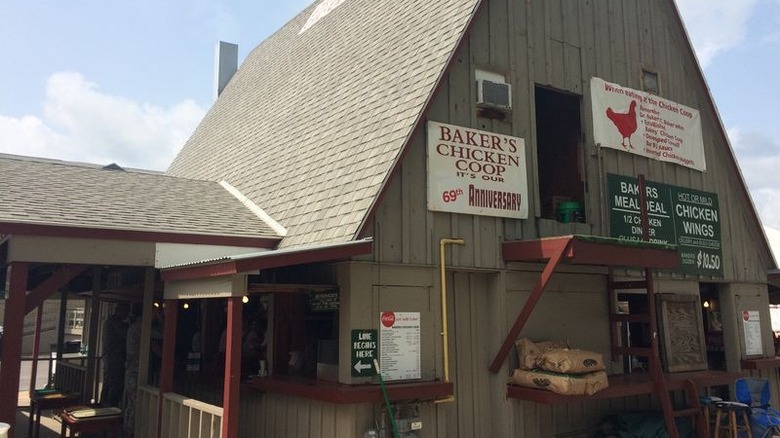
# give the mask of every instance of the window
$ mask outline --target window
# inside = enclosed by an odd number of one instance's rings
[[[311,378],[319,378],[331,380],[337,380],[338,346],[338,292],[309,292],[307,293],[278,293],[273,296],[272,329],[273,333],[271,345],[273,360],[272,369],[274,375],[296,375]],[[326,300],[322,297],[335,295],[335,299]]]
[[[68,309],[66,316],[66,332],[72,334],[76,334],[80,333],[83,329],[84,323],[84,315],[85,311],[84,308],[76,308],[72,309]]]
[[[581,144],[580,96],[557,91],[537,86],[535,90],[536,116],[536,144],[541,217],[550,219],[557,218],[557,209],[565,202],[567,207],[579,205],[579,210],[572,221],[568,214],[563,222],[576,221],[584,222],[584,165],[582,157]]]
[[[642,89],[649,93],[655,94],[659,94],[660,90],[658,79],[658,74],[655,72],[643,69],[642,72]]]

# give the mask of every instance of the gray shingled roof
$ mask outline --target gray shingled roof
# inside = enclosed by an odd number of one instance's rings
[[[223,179],[240,190],[289,230],[282,247],[353,240],[390,172],[469,21],[479,0],[400,0],[388,1],[346,0],[304,32],[298,33],[321,1],[313,4],[252,52],[169,168],[169,174],[210,180]]]
[[[280,238],[271,228],[217,182],[178,178],[154,172],[110,170],[94,165],[0,154],[0,230],[3,223],[57,226],[114,230],[122,230],[230,237],[265,238],[275,239]]]

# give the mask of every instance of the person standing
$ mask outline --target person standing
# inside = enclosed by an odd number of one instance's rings
[[[129,305],[123,302],[117,304],[114,309],[114,313],[106,319],[103,328],[103,340],[102,344],[103,350],[103,384],[99,403],[103,406],[119,407],[122,400],[124,384],[124,371],[126,355],[126,344],[127,326],[126,319],[129,313]]]

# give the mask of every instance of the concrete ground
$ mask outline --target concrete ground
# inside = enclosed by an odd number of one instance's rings
[[[55,438],[60,437],[61,423],[54,419],[54,415],[52,411],[44,411],[41,417],[40,438]],[[29,416],[29,407],[17,409],[16,422],[14,433],[14,438],[28,438]]]

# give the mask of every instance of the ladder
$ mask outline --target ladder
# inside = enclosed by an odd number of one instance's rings
[[[608,294],[610,330],[613,362],[621,356],[631,356],[644,357],[648,359],[648,371],[653,384],[653,393],[658,397],[662,410],[667,431],[670,438],[679,438],[679,433],[675,421],[676,417],[693,417],[698,438],[706,438],[708,426],[705,421],[699,406],[698,393],[695,383],[691,380],[685,381],[685,390],[687,397],[688,408],[675,410],[672,405],[668,387],[660,358],[653,277],[651,269],[644,269],[644,280],[636,281],[615,281],[611,268],[608,279]],[[641,314],[625,314],[617,313],[617,290],[644,290],[647,298],[647,313]],[[637,323],[646,324],[650,334],[650,347],[644,347],[622,346],[620,342],[620,332],[619,328],[621,323]]]

